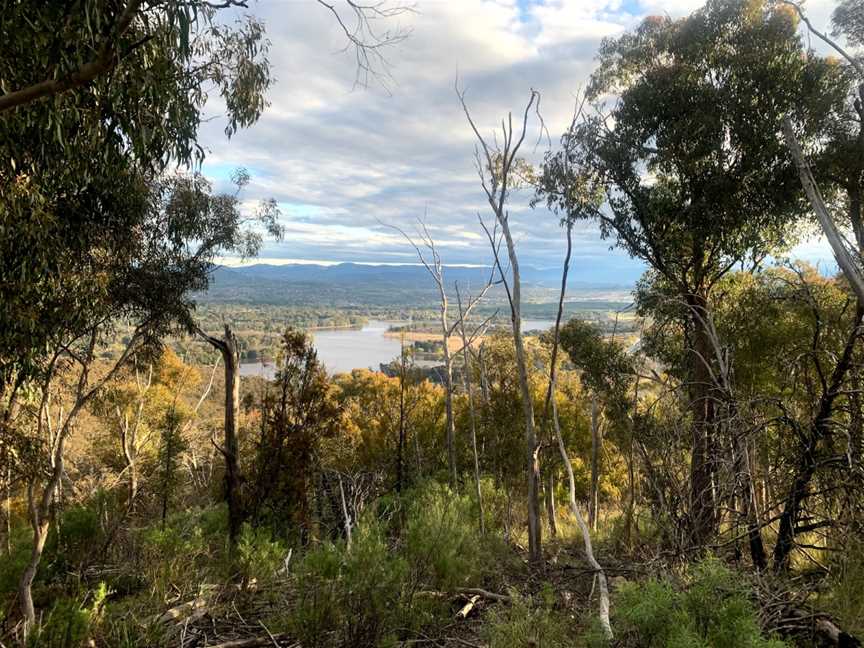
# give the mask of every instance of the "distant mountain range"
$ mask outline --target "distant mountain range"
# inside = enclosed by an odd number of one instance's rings
[[[210,289],[198,298],[203,302],[231,302],[340,307],[369,305],[378,306],[426,307],[436,305],[438,298],[437,289],[425,268],[418,265],[371,265],[351,263],[343,263],[335,265],[292,264],[279,265],[259,264],[242,267],[216,267],[212,272]],[[560,269],[545,269],[522,267],[522,280],[526,301],[552,301],[560,285]],[[626,285],[572,281],[568,286],[568,297],[575,299],[627,299],[632,286]],[[463,293],[478,291],[487,281],[491,269],[479,267],[452,266],[443,268],[448,292],[452,292],[457,281]],[[504,300],[504,293],[500,286],[489,292],[491,300]]]

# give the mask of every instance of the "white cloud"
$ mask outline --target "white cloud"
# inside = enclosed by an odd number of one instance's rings
[[[376,84],[367,89],[353,88],[356,70],[352,53],[343,51],[345,38],[327,10],[312,1],[275,0],[251,6],[265,21],[272,46],[270,57],[277,82],[270,95],[271,106],[256,125],[226,141],[217,122],[205,125],[204,142],[210,152],[205,168],[219,186],[232,166],[246,166],[253,176],[243,198],[275,198],[282,206],[288,234],[284,242],[265,245],[265,257],[335,261],[413,261],[414,251],[380,224],[379,220],[408,229],[426,212],[446,263],[485,263],[489,254],[475,214],[489,214],[473,165],[474,140],[454,93],[457,73],[481,132],[489,135],[507,112],[522,109],[532,87],[542,92],[542,114],[554,141],[569,121],[576,90],[588,80],[600,40],[634,26],[642,16],[652,13],[685,14],[700,4],[697,0],[419,0],[416,14],[404,15],[398,22],[414,30],[408,39],[387,51],[392,79],[389,93]],[[541,266],[559,265],[564,243],[555,217],[543,211],[528,212],[523,200],[514,205],[514,222],[525,263]],[[642,267],[600,239],[595,227],[584,227],[577,236],[576,259],[587,273],[613,268],[632,280]],[[540,132],[534,122],[525,151],[529,153]],[[826,0],[811,1],[811,7],[827,17]]]

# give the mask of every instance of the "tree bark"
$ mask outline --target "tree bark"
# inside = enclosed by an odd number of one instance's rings
[[[688,387],[692,417],[692,440],[690,496],[691,540],[695,546],[702,547],[709,543],[716,527],[716,508],[713,475],[714,466],[712,437],[715,418],[715,402],[712,393],[713,379],[709,364],[714,355],[707,326],[708,305],[705,296],[690,293],[686,298],[692,326],[692,349],[690,353],[690,377]]]
[[[599,456],[602,442],[599,418],[599,409],[598,400],[596,394],[592,394],[591,405],[591,483],[589,507],[589,525],[592,531],[596,532],[598,520],[599,492]]]
[[[864,304],[864,270],[854,259],[844,243],[840,232],[828,211],[812,173],[795,135],[791,121],[788,117],[783,120],[783,131],[784,137],[798,169],[801,182],[810,203],[824,233],[828,240],[839,266],[848,280],[859,302]]]
[[[546,502],[548,522],[550,537],[554,538],[557,537],[557,517],[555,497],[555,483],[554,474],[550,466],[547,466],[548,478],[546,489]]]
[[[221,354],[224,364],[225,388],[224,421],[224,433],[223,446],[219,449],[225,461],[225,496],[228,506],[229,538],[231,546],[235,546],[244,517],[243,505],[240,491],[241,483],[241,476],[239,464],[238,417],[240,379],[239,372],[239,343],[227,323],[224,327],[224,335],[222,339],[215,338],[204,333],[199,328],[198,333]]]
[[[525,428],[525,446],[527,470],[527,494],[529,553],[531,561],[536,564],[542,563],[542,536],[538,495],[539,487],[539,450],[537,446],[533,404],[521,322],[521,280],[517,255],[510,231],[507,216],[499,219],[506,242],[512,275],[511,321],[515,348]]]

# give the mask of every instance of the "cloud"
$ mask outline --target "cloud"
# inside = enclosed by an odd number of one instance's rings
[[[411,37],[386,51],[390,65],[389,91],[378,85],[355,89],[356,68],[352,52],[344,50],[345,38],[329,11],[314,2],[270,1],[253,5],[251,10],[265,21],[271,44],[270,58],[277,82],[270,94],[270,106],[256,125],[226,140],[217,119],[205,125],[202,140],[209,153],[204,169],[219,189],[227,186],[230,169],[243,165],[253,175],[243,199],[276,198],[282,209],[287,234],[284,242],[266,242],[261,256],[276,259],[313,259],[325,261],[408,262],[415,260],[413,249],[380,222],[409,229],[424,216],[447,264],[488,263],[489,253],[476,214],[490,215],[474,167],[474,140],[453,90],[457,75],[481,132],[489,135],[508,111],[521,111],[532,87],[542,92],[542,115],[553,140],[568,123],[576,91],[586,84],[601,38],[621,33],[649,13],[687,14],[696,0],[419,0],[416,13],[401,16],[397,23],[412,30]],[[554,216],[543,210],[529,210],[526,195],[513,202],[513,225],[523,263],[544,267],[560,265],[564,250],[563,236]],[[643,266],[601,239],[596,228],[585,224],[577,233],[573,265],[589,280],[617,273],[621,282],[635,280]],[[541,131],[533,117],[525,152],[530,155]]]

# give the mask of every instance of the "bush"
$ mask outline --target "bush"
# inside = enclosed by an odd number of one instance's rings
[[[227,555],[227,526],[224,506],[198,511],[178,513],[168,517],[164,526],[159,522],[142,530],[138,536],[140,542],[137,557],[140,570],[150,584],[154,595],[162,600],[173,584],[186,584],[184,595],[196,592],[199,584],[208,580],[223,576],[230,566],[224,559]]]
[[[240,570],[240,576],[247,582],[252,580],[265,581],[272,579],[283,566],[288,550],[282,542],[275,538],[268,527],[260,527],[254,528],[244,522],[237,544],[237,564]]]
[[[489,612],[488,620],[483,628],[484,637],[490,648],[509,648],[519,646],[535,646],[545,648],[562,648],[572,646],[571,633],[571,621],[562,612],[555,609],[553,604],[554,598],[548,583],[539,596],[534,598],[525,598],[512,591],[513,603],[509,608],[494,608]]]
[[[376,646],[394,633],[402,621],[408,601],[403,588],[409,570],[406,561],[389,550],[380,526],[374,521],[367,521],[356,528],[350,549],[344,544],[327,544],[308,552],[295,568],[299,596],[295,609],[288,621],[288,629],[305,646],[323,646],[335,644],[345,646]]]
[[[409,563],[414,579],[430,589],[447,591],[459,586],[476,585],[482,578],[486,562],[492,552],[480,536],[477,510],[474,502],[467,496],[454,494],[447,486],[435,483],[429,485],[413,494],[408,507],[408,514],[403,537],[405,555]]]
[[[781,648],[786,645],[781,641],[763,638],[757,621],[756,610],[749,598],[747,587],[737,575],[714,558],[709,558],[696,566],[686,580],[686,588],[680,591],[667,579],[627,584],[620,589],[613,606],[614,612],[612,622],[618,645],[639,648]],[[606,641],[596,627],[588,636],[588,646],[606,646]]]
[[[81,648],[89,638],[90,630],[100,615],[108,592],[105,584],[101,584],[92,595],[86,598],[90,600],[89,606],[83,601],[72,598],[64,598],[57,601],[43,618],[39,626],[35,628],[28,641],[28,645],[34,648]]]
[[[829,610],[843,629],[857,636],[864,633],[864,542],[859,540],[851,542],[832,564],[831,577],[832,581],[828,596],[827,606]]]
[[[62,512],[59,524],[52,524],[45,548],[45,555],[52,563],[53,571],[62,573],[73,570],[95,552],[104,540],[99,521],[98,503],[95,499],[87,505],[76,505]]]

